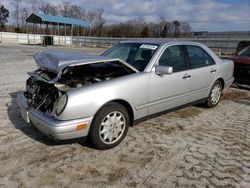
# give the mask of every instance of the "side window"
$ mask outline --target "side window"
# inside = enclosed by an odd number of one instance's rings
[[[206,65],[211,65],[215,64],[215,62],[211,56],[205,51],[203,50],[205,61]]]
[[[190,66],[191,69],[202,67],[210,65],[215,64],[215,63],[211,56],[201,48],[197,46],[186,46],[189,58]]]
[[[182,46],[169,46],[164,52],[159,60],[159,65],[169,66],[173,67],[173,71],[176,72],[182,71],[188,69],[188,66],[185,61],[185,58]]]

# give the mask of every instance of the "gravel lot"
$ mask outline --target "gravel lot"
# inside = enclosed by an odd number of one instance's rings
[[[250,91],[233,88],[227,89],[224,93],[222,102],[215,109],[208,109],[201,107],[193,106],[146,121],[130,129],[126,138],[118,147],[105,151],[94,150],[87,145],[78,143],[56,143],[40,133],[33,127],[23,121],[18,110],[16,99],[17,94],[25,88],[26,72],[36,69],[31,55],[43,47],[34,47],[7,45],[0,45],[0,153],[0,187],[42,187],[122,187],[250,187]],[[99,53],[104,49],[86,48],[69,49],[74,50],[95,53]]]

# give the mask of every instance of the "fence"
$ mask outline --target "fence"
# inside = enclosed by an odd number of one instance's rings
[[[165,42],[177,40],[194,41],[199,42],[205,44],[218,54],[230,54],[235,53],[238,46],[240,42],[245,41],[250,41],[250,37],[247,36],[243,38],[236,38],[238,37],[232,38],[176,38],[116,38],[94,37],[85,37],[67,36],[49,35],[45,35],[53,37],[54,45],[70,45],[87,46],[104,47],[108,47],[117,43],[121,41],[135,40],[158,41],[165,41]],[[0,43],[26,44],[43,44],[43,35],[34,34],[14,33],[4,32],[0,32]]]
[[[250,31],[232,31],[230,32],[194,32],[194,36],[198,37],[199,38],[248,38],[249,40],[250,36]]]
[[[193,41],[202,43],[206,45],[218,54],[231,54],[235,53],[239,43],[243,41],[250,41],[250,37],[248,38],[110,38],[90,37],[73,37],[73,45],[88,46],[103,47],[110,46],[117,43],[121,41],[137,40],[152,41],[165,41],[163,42],[174,41],[182,40],[189,41]]]
[[[36,45],[43,44],[43,39],[44,35],[34,34],[15,33],[5,32],[0,32],[0,43],[13,44],[34,44]],[[48,36],[53,37],[54,45],[72,45],[72,38],[71,36],[67,36],[49,35],[45,35]]]

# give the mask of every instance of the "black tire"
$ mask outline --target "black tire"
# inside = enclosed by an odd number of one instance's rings
[[[222,84],[218,79],[213,85],[209,93],[209,94],[208,98],[207,98],[205,103],[206,107],[211,108],[216,107],[219,102],[221,98],[222,94],[222,88],[223,90],[222,85]],[[220,94],[218,100],[214,101],[213,101],[212,97],[213,91],[215,88],[220,88]]]
[[[122,141],[125,137],[129,128],[130,120],[127,110],[124,106],[119,104],[120,103],[112,102],[107,104],[98,111],[93,120],[91,126],[89,134],[89,140],[92,144],[94,148],[102,150],[109,149],[114,147],[121,143]],[[112,113],[122,114],[121,120],[122,119],[123,119],[125,123],[122,127],[123,131],[118,137],[120,138],[118,140],[113,143],[105,143],[104,137],[103,139],[102,136],[101,131],[103,120],[104,122],[110,114],[112,115]],[[112,128],[111,133],[113,129],[114,131],[114,128]]]

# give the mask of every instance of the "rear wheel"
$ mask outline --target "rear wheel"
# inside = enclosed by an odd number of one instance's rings
[[[222,85],[220,81],[218,80],[217,80],[212,87],[208,97],[206,101],[206,106],[210,108],[215,107],[219,102],[221,98],[222,92]]]
[[[129,125],[129,121],[130,121],[128,113],[125,107],[117,103],[113,102],[106,105],[102,108],[101,108],[97,114],[96,114],[90,129],[89,138],[94,147],[98,149],[108,149],[113,147],[117,145],[123,140],[127,133]]]

